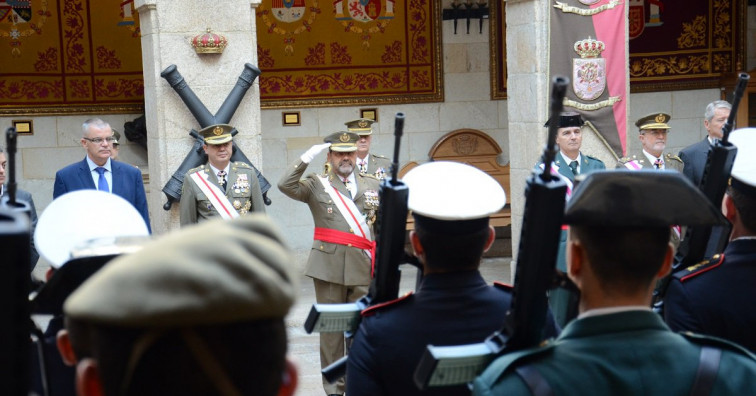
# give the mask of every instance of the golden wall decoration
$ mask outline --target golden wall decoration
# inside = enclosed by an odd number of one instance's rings
[[[440,0],[263,0],[257,11],[258,65],[262,71],[259,81],[262,108],[268,108],[434,102],[443,101],[441,41],[440,36]]]
[[[144,96],[139,25],[133,7],[133,1],[107,2],[92,0],[18,0],[0,3],[0,115],[28,115],[94,113],[142,113]]]

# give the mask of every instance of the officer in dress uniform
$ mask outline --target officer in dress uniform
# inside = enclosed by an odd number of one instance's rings
[[[362,174],[356,171],[357,142],[360,138],[357,134],[349,132],[335,132],[325,138],[323,144],[314,145],[290,165],[277,185],[282,193],[309,206],[315,226],[314,239],[306,267],[305,274],[313,279],[317,303],[341,303],[354,302],[366,294],[371,280],[371,260],[373,253],[373,224],[379,204],[379,180],[368,174]],[[326,367],[345,355],[345,339],[342,333],[320,333],[320,347],[321,367]],[[326,170],[323,174],[311,173],[302,178],[310,162],[328,147]],[[344,379],[332,384],[323,378],[324,389],[328,395],[343,395],[345,388]]]
[[[674,274],[665,297],[665,319],[670,328],[676,331],[691,331],[719,337],[738,343],[756,353],[756,310],[749,302],[756,300],[756,221],[756,128],[738,129],[730,134],[730,141],[738,150],[731,173],[731,181],[723,200],[722,209],[725,216],[733,225],[730,241],[723,253],[701,263],[689,267]]]
[[[356,120],[346,122],[345,124],[349,132],[353,132],[359,135],[360,138],[357,143],[358,148],[357,153],[357,168],[360,173],[373,175],[379,179],[383,179],[390,171],[391,164],[391,160],[384,156],[373,153],[370,153],[370,149],[372,137],[372,126],[375,121],[370,119],[361,118]]]
[[[585,174],[598,170],[605,170],[605,165],[601,160],[585,154],[580,151],[582,143],[582,133],[581,129],[585,123],[580,114],[576,112],[564,112],[559,115],[556,143],[559,148],[559,154],[555,157],[553,168],[556,168],[559,175],[573,183],[578,175]],[[569,291],[560,289],[550,291],[549,302],[559,325],[563,326],[576,316],[576,307],[577,297]],[[557,269],[563,272],[566,271],[565,256],[565,251],[567,236],[566,225],[561,234],[557,260]],[[550,121],[543,125],[548,128]],[[543,167],[542,162],[538,167]]]
[[[654,113],[643,117],[636,121],[635,125],[639,128],[639,135],[642,151],[630,157],[622,157],[619,161],[617,168],[640,169],[640,168],[655,169],[672,169],[683,173],[684,163],[676,154],[662,152],[666,149],[667,135],[670,129],[668,123],[671,117],[667,114],[663,113]]]
[[[681,173],[669,172],[616,170],[595,172],[587,176],[576,188],[566,208],[565,221],[570,225],[567,255],[568,275],[581,292],[578,318],[567,325],[557,339],[542,346],[506,354],[496,359],[474,382],[474,395],[633,395],[676,395],[705,394],[709,395],[756,394],[756,358],[741,347],[723,340],[699,335],[673,333],[650,307],[655,282],[670,272],[674,251],[669,242],[670,226],[674,224],[707,225],[719,222],[718,210]],[[675,197],[674,200],[657,200],[656,196]]]
[[[347,369],[347,395],[470,395],[467,386],[433,388],[422,392],[413,384],[413,373],[427,345],[457,345],[481,342],[495,331],[500,330],[511,301],[510,287],[487,285],[478,269],[482,255],[492,244],[495,238],[494,228],[489,225],[489,216],[499,211],[505,204],[505,194],[500,184],[490,176],[476,168],[462,163],[439,161],[420,165],[407,173],[403,180],[410,190],[408,206],[415,220],[415,229],[409,234],[414,253],[422,264],[424,275],[416,293],[365,310],[350,351]],[[555,336],[557,332],[553,317],[549,317],[548,337]]]
[[[232,150],[232,126],[225,124],[207,126],[199,132],[204,139],[203,148],[208,157],[208,162],[201,166],[190,170],[185,174],[180,203],[180,221],[182,226],[199,222],[218,216],[227,219],[251,212],[265,212],[265,207],[259,183],[254,169],[244,162],[237,162],[231,163]]]
[[[253,214],[227,221],[218,218],[168,234],[143,246],[142,251],[117,257],[84,282],[64,303],[66,330],[60,333],[58,342],[63,358],[77,366],[78,395],[130,396],[171,395],[291,395],[296,387],[297,377],[295,366],[286,359],[286,327],[284,319],[293,303],[297,288],[289,254],[278,229],[264,214]]]

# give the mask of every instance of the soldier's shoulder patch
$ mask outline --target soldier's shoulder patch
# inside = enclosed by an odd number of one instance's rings
[[[725,256],[724,254],[715,254],[712,258],[705,260],[674,273],[673,276],[681,282],[688,280],[718,267],[724,262]]]
[[[411,296],[412,296],[412,292],[408,292],[407,294],[396,299],[392,300],[382,303],[373,305],[361,311],[361,317],[368,317],[372,315],[381,310],[385,310],[398,306],[404,302],[409,301]]]
[[[677,161],[681,163],[683,163],[682,159],[678,156],[671,153],[667,153],[665,156],[666,159],[669,160]]]

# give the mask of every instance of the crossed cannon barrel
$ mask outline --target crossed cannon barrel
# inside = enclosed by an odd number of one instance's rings
[[[233,88],[214,116],[207,108],[188,85],[183,77],[177,69],[176,65],[171,65],[162,71],[161,75],[176,92],[199,123],[202,128],[217,124],[227,124],[233,116],[244,96],[261,72],[256,66],[246,63],[242,72]],[[189,134],[195,139],[194,145],[171,178],[162,189],[168,200],[163,207],[166,211],[171,209],[172,203],[180,200],[183,182],[186,172],[206,162],[207,158],[202,148],[204,140],[194,128]],[[267,191],[271,188],[271,184],[245,155],[234,142],[231,161],[239,161],[249,164],[254,170],[259,182],[265,204],[270,205],[271,201],[267,196]],[[234,130],[234,134],[239,132]]]

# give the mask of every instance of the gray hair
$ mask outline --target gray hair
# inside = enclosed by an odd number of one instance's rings
[[[106,122],[99,118],[92,118],[85,121],[82,125],[83,137],[87,137],[90,127],[93,126],[99,129],[104,129],[102,128],[110,127],[110,124]]]
[[[705,111],[705,120],[710,122],[713,118],[716,109],[723,108],[730,110],[732,109],[732,105],[728,102],[724,100],[717,100],[708,104]]]

